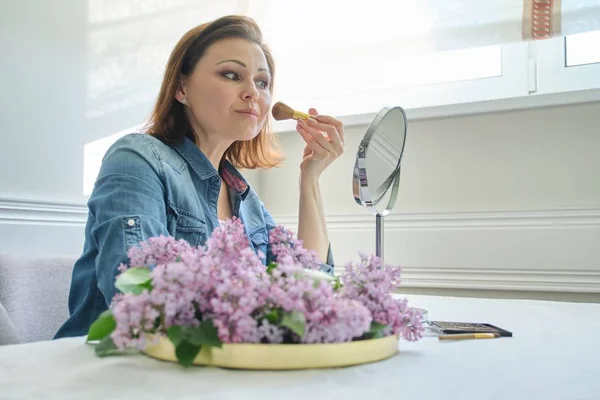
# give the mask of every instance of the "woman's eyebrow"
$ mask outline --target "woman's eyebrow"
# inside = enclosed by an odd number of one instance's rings
[[[218,62],[216,65],[218,65],[227,62],[233,62],[245,68],[247,68],[247,65],[241,61],[234,59],[229,59]],[[259,68],[258,71],[263,71],[267,72],[269,71],[265,68]]]

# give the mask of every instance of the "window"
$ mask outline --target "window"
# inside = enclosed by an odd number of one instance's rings
[[[399,104],[411,114],[433,115],[440,106],[448,106],[440,114],[467,112],[544,105],[548,98],[535,95],[585,90],[597,87],[597,61],[600,57],[600,47],[592,45],[600,42],[600,34],[569,35],[560,52],[556,47],[562,38],[539,41],[523,41],[522,25],[527,8],[520,2],[482,2],[471,0],[458,4],[436,0],[375,0],[343,6],[341,1],[306,0],[290,14],[290,3],[271,0],[249,0],[248,14],[257,20],[274,54],[278,66],[274,98],[302,110],[312,107],[357,123],[386,105]],[[582,16],[598,12],[598,6],[586,3],[585,7],[564,4],[557,9],[567,31],[575,17],[582,27]],[[275,123],[275,129],[280,131],[293,126],[284,121]],[[565,97],[556,96],[555,104],[566,101]],[[577,72],[564,72],[566,63]],[[594,23],[592,16],[587,18],[590,25]],[[518,103],[509,101],[518,98]],[[459,50],[449,49],[467,47]]]
[[[305,110],[311,107],[339,116],[373,113],[385,105],[398,104],[407,109],[413,109],[509,98],[528,95],[528,44],[523,42],[451,50],[467,35],[494,36],[494,29],[482,31],[480,25],[502,26],[505,16],[488,10],[496,10],[496,6],[474,7],[479,3],[473,0],[469,13],[446,2],[411,0],[402,1],[380,0],[343,6],[340,1],[307,0],[290,15],[288,3],[271,0],[249,2],[255,6],[248,13],[261,24],[266,40],[272,49],[278,66],[274,98],[286,102],[292,107]],[[448,32],[453,39],[442,38],[443,32]],[[485,15],[485,21],[474,18],[480,14]],[[470,40],[471,45],[480,39]]]
[[[586,33],[554,38],[535,43],[537,70],[537,93],[542,94],[579,91],[594,89],[600,89],[600,48],[598,44],[600,40],[600,30]]]
[[[322,53],[305,58],[296,56],[287,59],[283,56],[279,57],[275,100],[280,100],[295,108],[305,110],[312,106],[331,115],[344,116],[373,113],[388,105],[400,105],[407,110],[501,99],[527,95],[528,65],[528,43],[512,44],[416,54],[406,54],[390,49],[365,56],[358,52],[351,52],[343,55]],[[275,130],[282,131],[292,128],[290,123],[283,121],[275,124]]]
[[[107,150],[120,138],[129,133],[140,132],[144,124],[141,124],[134,127],[85,144],[83,151],[83,195],[87,196],[91,195],[94,185],[101,167],[102,160]]]
[[[594,31],[565,37],[565,50],[566,66],[570,67],[588,64],[600,63],[600,31]]]

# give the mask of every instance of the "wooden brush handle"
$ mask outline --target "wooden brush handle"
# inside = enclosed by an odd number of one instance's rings
[[[292,118],[297,120],[298,119],[306,119],[311,118],[314,117],[309,114],[299,111],[297,111],[295,110],[293,115]]]

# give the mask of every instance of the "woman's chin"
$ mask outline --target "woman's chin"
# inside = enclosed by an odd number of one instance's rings
[[[236,140],[239,141],[250,141],[257,137],[259,133],[253,130],[251,131],[242,132]]]

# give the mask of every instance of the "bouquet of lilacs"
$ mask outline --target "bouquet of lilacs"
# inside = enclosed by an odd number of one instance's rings
[[[320,271],[320,262],[315,252],[305,250],[292,232],[280,226],[271,231],[269,240],[275,261],[266,266],[251,248],[240,220],[234,217],[216,228],[204,246],[192,247],[185,241],[163,236],[151,238],[128,252],[129,263],[120,265],[115,287],[120,291],[112,300],[110,307],[91,325],[87,341],[101,341],[96,346],[96,353],[101,356],[132,349],[141,351],[153,340],[165,335],[174,345],[178,362],[190,366],[202,347],[221,347],[223,343],[255,343],[272,344],[335,343],[378,338],[397,334],[410,341],[421,339],[423,332],[420,313],[407,306],[407,301],[393,298],[391,293],[400,280],[400,268],[382,264],[378,257],[360,254],[360,262],[346,264],[343,275],[336,277]]]

